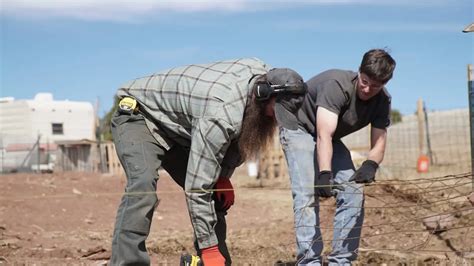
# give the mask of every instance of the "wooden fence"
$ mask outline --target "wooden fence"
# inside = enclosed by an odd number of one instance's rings
[[[115,146],[113,142],[106,142],[100,144],[100,153],[102,157],[101,164],[102,164],[101,168],[103,172],[116,175],[123,176],[125,175],[123,168],[117,155],[115,150]]]

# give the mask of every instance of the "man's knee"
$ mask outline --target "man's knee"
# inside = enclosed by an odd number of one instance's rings
[[[123,215],[121,226],[121,231],[129,231],[142,234],[148,234],[152,219],[154,211],[158,202],[156,194],[140,194],[137,193],[133,194],[129,194],[125,195],[126,199],[126,203]]]

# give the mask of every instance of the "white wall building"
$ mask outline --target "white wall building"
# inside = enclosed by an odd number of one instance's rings
[[[0,171],[13,170],[23,167],[31,167],[32,161],[35,157],[32,150],[38,138],[40,139],[39,149],[47,152],[57,149],[56,143],[66,141],[71,142],[83,140],[95,141],[95,129],[96,121],[95,112],[92,104],[88,102],[83,102],[64,100],[54,100],[52,94],[48,93],[39,93],[31,100],[16,100],[12,97],[0,98],[0,150],[1,152]]]

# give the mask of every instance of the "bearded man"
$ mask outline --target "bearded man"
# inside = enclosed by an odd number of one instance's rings
[[[120,101],[118,109],[112,120],[112,132],[118,155],[126,173],[127,183],[117,214],[112,245],[111,265],[149,265],[150,261],[145,244],[149,232],[153,214],[158,201],[156,191],[159,167],[163,167],[184,190],[188,209],[195,236],[195,244],[198,254],[206,266],[232,264],[226,244],[226,226],[225,215],[234,202],[234,193],[230,178],[235,168],[245,160],[255,156],[271,142],[277,126],[293,129],[297,129],[296,113],[302,103],[307,88],[300,75],[288,68],[270,68],[258,58],[242,58],[205,64],[199,64],[177,67],[130,81],[119,88],[117,95]]]

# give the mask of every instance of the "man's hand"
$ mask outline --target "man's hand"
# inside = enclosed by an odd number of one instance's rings
[[[378,170],[378,165],[375,161],[369,160],[367,160],[363,162],[361,166],[354,174],[349,180],[349,182],[355,181],[357,183],[370,183],[375,181],[375,175],[377,168]]]
[[[202,253],[201,257],[203,262],[205,266],[224,266],[225,264],[225,259],[220,252],[217,245],[211,247],[202,249],[201,251]]]
[[[222,207],[223,211],[227,211],[234,203],[234,199],[235,197],[233,187],[231,183],[229,178],[225,177],[220,177],[217,182],[215,186],[216,192],[215,190],[215,195],[218,202],[217,201],[216,205]]]
[[[342,191],[344,191],[344,188],[338,183],[334,180],[333,176],[331,171],[321,171],[318,176],[317,180],[316,181],[316,194],[320,197],[331,197],[336,195],[337,193],[336,189],[337,190]]]

